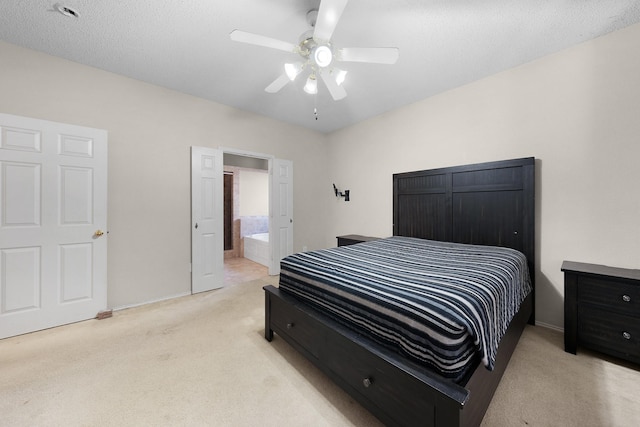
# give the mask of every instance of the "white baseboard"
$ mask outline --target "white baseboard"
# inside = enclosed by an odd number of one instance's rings
[[[183,293],[157,299],[139,303],[125,305],[113,308],[112,311],[118,311],[133,308],[164,301],[172,299],[191,295],[190,291],[185,293]],[[536,321],[534,325],[557,331],[557,332],[564,333],[564,328],[560,327],[556,325],[549,324],[544,322]]]
[[[554,330],[559,332],[564,333],[564,328],[558,327],[560,326],[553,325],[543,322],[536,321],[534,325],[538,326]]]
[[[190,291],[185,293],[183,293],[154,300],[138,303],[120,306],[112,309],[113,311],[117,311],[138,307],[164,301],[191,295]]]

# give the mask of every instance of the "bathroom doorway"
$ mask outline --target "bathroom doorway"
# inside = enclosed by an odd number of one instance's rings
[[[225,280],[224,243],[224,155],[229,154],[252,159],[263,159],[262,165],[266,164],[266,173],[264,167],[229,166],[231,168],[258,169],[263,177],[267,177],[268,187],[252,196],[259,194],[267,199],[268,213],[266,222],[268,229],[268,259],[267,274],[274,276],[280,274],[280,260],[293,253],[293,161],[263,155],[220,148],[192,147],[191,149],[191,251],[192,293],[202,292],[219,288],[232,282]],[[242,233],[242,223],[232,221],[232,239],[234,228],[237,233]],[[238,197],[230,198],[232,205],[241,203],[242,188],[238,188]],[[245,252],[241,242],[237,240],[231,246],[233,250]],[[240,179],[236,180],[231,179],[231,186],[240,185]],[[260,267],[261,275],[264,270]]]
[[[224,170],[224,255],[225,286],[257,279],[268,275],[269,251],[269,159],[234,153],[224,152],[223,158]]]

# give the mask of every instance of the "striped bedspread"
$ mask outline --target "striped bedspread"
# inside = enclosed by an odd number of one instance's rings
[[[493,369],[499,342],[524,299],[532,290],[525,256],[520,252],[506,248],[466,245],[403,237],[392,237],[355,245],[295,254],[281,260],[280,288],[311,303],[337,320],[384,345],[436,370],[442,375],[456,381],[463,380],[468,367],[480,359],[489,370]]]

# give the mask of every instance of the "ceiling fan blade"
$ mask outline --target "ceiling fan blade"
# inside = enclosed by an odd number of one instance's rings
[[[313,37],[317,41],[324,41],[326,42],[330,40],[340,18],[348,1],[349,0],[322,0],[318,12]]]
[[[343,48],[338,50],[337,60],[348,62],[364,62],[368,63],[391,64],[396,63],[399,57],[399,48]]]
[[[335,101],[341,100],[347,96],[345,89],[340,85],[338,85],[331,73],[324,70],[320,72],[321,77],[330,93],[332,97]]]
[[[295,52],[296,46],[295,44],[279,40],[264,36],[238,30],[234,30],[229,34],[231,40],[265,47],[276,49],[288,52]]]
[[[268,86],[265,89],[266,92],[271,93],[275,93],[282,89],[286,84],[290,82],[290,80],[286,73],[285,73],[281,75]]]

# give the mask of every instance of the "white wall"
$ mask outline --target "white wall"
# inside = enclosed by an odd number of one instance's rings
[[[278,158],[292,160],[294,164],[294,250],[301,250],[304,245],[314,248],[324,245],[325,204],[307,195],[318,190],[324,171],[326,153],[325,136],[221,105],[26,49],[0,41],[0,112],[105,129],[109,131],[109,199],[108,302],[110,307],[119,307],[190,293],[190,146],[223,147],[273,155]]]
[[[327,188],[333,182],[351,190],[351,202],[327,200],[331,207],[327,245],[334,244],[336,235],[355,233],[376,236],[392,235],[392,173],[531,156],[537,157],[536,168],[537,318],[543,324],[563,327],[563,276],[560,270],[563,259],[640,269],[640,166],[640,28],[640,24],[623,30],[397,110],[330,135]]]
[[[267,171],[263,171],[240,169],[238,174],[239,176],[239,216],[268,216],[269,212],[269,176]]]
[[[633,268],[640,266],[640,197],[637,187],[640,171],[636,164],[640,154],[640,83],[640,24],[601,38],[378,117],[327,136],[116,75],[0,42],[0,110],[7,113],[106,129],[109,133],[109,304],[113,307],[150,301],[190,291],[188,265],[190,253],[189,170],[189,145],[227,147],[273,155],[294,161],[295,250],[335,246],[335,235],[354,233],[383,236],[392,234],[392,173],[528,156],[537,157],[537,321],[562,327],[563,323],[563,278],[559,268],[564,259]],[[333,197],[331,183],[352,191],[350,203]]]

